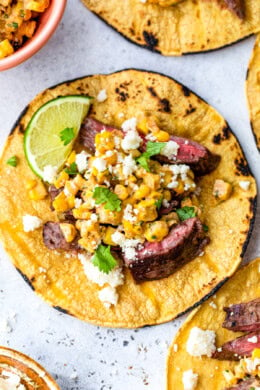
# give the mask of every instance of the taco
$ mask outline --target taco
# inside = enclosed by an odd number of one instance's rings
[[[240,269],[217,293],[190,314],[178,332],[169,350],[167,366],[167,389],[202,390],[206,389],[213,390],[249,390],[258,389],[260,385],[260,275],[259,271],[260,259],[258,258]]]
[[[8,139],[1,158],[0,217],[0,234],[5,248],[17,268],[35,292],[56,308],[84,320],[100,325],[118,327],[136,327],[168,321],[183,313],[217,289],[236,269],[246,248],[254,220],[256,196],[256,186],[238,142],[225,121],[215,110],[185,87],[170,78],[160,74],[136,70],[126,70],[114,74],[90,76],[58,85],[39,94],[23,112]],[[55,98],[66,101],[66,95],[80,95],[93,96],[91,110],[84,119],[75,142],[63,138],[71,134],[70,124],[63,125],[62,138],[70,149],[58,176],[53,175],[53,166],[44,167],[44,179],[53,185],[47,186],[33,174],[24,155],[23,142],[28,146],[28,133],[39,114],[55,103]],[[41,127],[35,142],[42,146],[44,134]],[[55,135],[56,149],[61,148],[61,139]],[[16,168],[6,164],[16,158]],[[63,121],[64,113],[61,109],[61,117],[54,122]],[[40,155],[49,154],[44,147]]]
[[[164,55],[181,55],[185,53],[201,52],[220,48],[242,39],[260,30],[260,4],[258,0],[184,0],[179,2],[167,0],[124,0],[119,5],[117,0],[81,0],[88,8],[116,30],[128,39],[137,44]]]
[[[251,124],[254,136],[255,136],[256,143],[260,152],[260,35],[258,35],[256,40],[251,59],[249,64],[246,82],[247,96],[248,103],[250,115]]]
[[[47,390],[59,390],[60,388],[51,376],[47,373],[45,369],[36,362],[30,358],[30,357],[12,349],[4,347],[0,347],[0,386],[1,390],[7,390],[11,389],[24,390],[36,389]]]

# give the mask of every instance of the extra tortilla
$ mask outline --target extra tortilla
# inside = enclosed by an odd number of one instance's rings
[[[205,330],[208,329],[216,332],[216,341],[217,345],[221,345],[227,341],[239,336],[244,333],[235,333],[221,327],[225,317],[225,312],[222,310],[224,306],[228,306],[232,304],[250,301],[260,296],[260,275],[259,271],[260,263],[260,257],[246,266],[242,268],[220,289],[215,298],[213,297],[204,303],[198,308],[191,313],[177,334],[169,350],[167,369],[167,390],[183,389],[182,376],[184,371],[191,369],[199,375],[199,381],[196,390],[223,390],[226,384],[222,371],[227,370],[231,370],[239,363],[228,361],[219,361],[204,356],[200,358],[190,356],[186,350],[186,343],[192,328],[196,326]],[[174,352],[174,344],[178,344],[178,351]],[[211,306],[213,302],[217,307]]]
[[[53,390],[61,390],[57,384],[52,377],[48,374],[44,368],[35,361],[28,356],[21,353],[15,350],[3,347],[0,347],[0,378],[2,371],[17,375],[21,378],[21,384],[25,386],[26,389]]]
[[[260,151],[260,33],[256,40],[253,52],[249,65],[246,83],[247,95],[248,103],[250,114],[251,124],[252,128],[259,151]]]
[[[120,0],[120,6],[118,0],[82,0],[87,7],[124,36],[139,45],[160,53],[164,55],[180,55],[186,53],[205,51],[219,48],[232,43],[260,30],[260,4],[259,0],[245,0],[245,12],[246,16],[243,21],[227,9],[220,6],[217,1],[209,0],[185,0],[171,7],[162,7],[157,4],[144,3],[139,0]]]
[[[234,273],[246,248],[253,224],[256,200],[256,186],[238,142],[225,121],[215,110],[188,89],[170,78],[159,74],[136,70],[127,70],[108,75],[95,75],[64,83],[46,90],[37,96],[23,112],[6,143],[1,160],[0,169],[1,180],[0,195],[0,235],[6,250],[10,255],[15,265],[32,288],[49,303],[59,310],[95,324],[116,327],[138,327],[150,324],[157,324],[171,320],[196,304],[221,285]],[[43,244],[41,229],[25,234],[22,225],[22,216],[26,214],[37,215],[45,221],[55,220],[54,214],[50,209],[50,200],[32,202],[28,198],[24,185],[26,179],[35,177],[25,160],[22,146],[24,130],[34,112],[44,103],[60,95],[77,94],[87,94],[95,97],[101,89],[106,89],[108,99],[102,103],[94,102],[91,113],[96,119],[119,127],[125,119],[152,112],[159,120],[162,128],[174,134],[190,138],[201,143],[222,157],[219,167],[211,174],[202,178],[199,184],[202,188],[200,199],[204,207],[203,213],[209,226],[211,241],[203,256],[199,257],[168,278],[136,285],[130,274],[126,272],[126,283],[118,289],[120,299],[116,307],[107,310],[98,299],[97,286],[87,280],[78,258],[67,258],[62,254],[47,249]],[[233,195],[226,201],[216,206],[212,195],[213,184],[216,178],[222,178],[232,183],[234,187]],[[6,160],[16,154],[20,161],[15,169],[7,165]],[[238,184],[240,180],[249,180],[251,184],[248,191],[243,191]],[[48,271],[42,273],[40,267]]]

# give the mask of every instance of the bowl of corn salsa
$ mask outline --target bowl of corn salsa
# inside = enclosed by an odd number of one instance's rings
[[[42,48],[55,31],[61,19],[64,12],[67,0],[0,0],[0,71],[6,70],[16,66],[25,61]]]

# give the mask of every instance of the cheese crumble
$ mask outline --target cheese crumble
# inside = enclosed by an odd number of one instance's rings
[[[35,230],[42,226],[42,220],[36,216],[34,216],[27,214],[22,217],[23,224],[23,228],[25,232],[30,232]]]
[[[50,165],[48,165],[44,167],[43,172],[43,180],[48,183],[51,184],[55,181],[57,174],[57,168],[56,166],[54,167]]]
[[[194,373],[191,369],[184,372],[183,371],[182,383],[183,381],[184,390],[193,390],[196,388],[198,380],[198,374]]]
[[[106,89],[101,89],[103,90],[100,90],[97,96],[97,101],[100,102],[105,102],[103,101],[107,100],[107,94]]]
[[[205,331],[197,327],[195,327],[191,329],[189,337],[186,345],[186,349],[188,353],[192,356],[199,357],[205,355],[209,357],[211,357],[213,353],[214,353],[216,349],[215,342],[216,335],[214,331],[206,330]]]

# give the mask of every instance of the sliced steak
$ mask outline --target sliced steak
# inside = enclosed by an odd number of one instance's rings
[[[232,12],[239,18],[243,20],[245,17],[245,4],[244,0],[224,0],[224,2],[228,9]]]
[[[163,206],[158,210],[158,212],[159,216],[166,215],[173,211],[174,210],[178,208],[179,208],[180,204],[180,200],[172,199],[174,200],[172,200],[168,202],[169,204],[167,207]]]
[[[193,171],[198,175],[204,175],[213,171],[218,165],[220,160],[220,156],[211,153],[207,148],[196,142],[181,137],[171,136],[170,139],[174,141],[179,145],[178,154],[171,159],[161,155],[156,155],[154,158],[163,163],[180,164],[185,164],[190,165]],[[90,117],[86,118],[81,127],[79,135],[79,141],[93,153],[95,150],[95,135],[104,129],[111,132],[115,130],[122,131],[104,124]],[[144,142],[142,147],[144,151],[147,141],[144,135],[140,133],[140,135]]]
[[[63,187],[58,189],[53,185],[51,185],[48,187],[48,191],[52,202],[63,190]]]
[[[124,256],[125,264],[129,267],[136,282],[140,282],[159,279],[167,277],[185,264],[193,259],[201,253],[204,247],[208,244],[209,240],[205,235],[201,221],[197,218],[190,218],[173,227],[167,237],[166,237],[160,242],[145,242],[144,246],[139,250],[137,251],[136,260],[129,260]]]
[[[211,172],[216,168],[220,161],[220,156],[211,153],[207,148],[196,142],[181,137],[171,136],[170,139],[175,142],[179,145],[177,156],[174,156],[170,159],[164,156],[160,155],[156,155],[155,158],[159,161],[164,163],[177,164],[185,164],[189,165],[194,172],[199,176],[207,174]]]
[[[249,357],[252,355],[252,351],[256,348],[260,348],[260,331],[256,332],[252,332],[230,341],[226,343],[221,346],[221,350],[216,350],[211,357],[219,360],[240,360],[240,357]],[[249,338],[252,341],[248,341]]]
[[[225,320],[222,325],[223,327],[233,331],[243,331],[248,332],[260,330],[260,298],[256,299],[246,303],[235,304],[228,307],[224,307],[224,311],[226,312],[226,316]]]
[[[103,130],[105,130],[111,132],[118,129],[113,127],[109,126],[90,117],[87,117],[82,124],[80,129],[79,136],[79,142],[85,147],[92,153],[96,152],[95,151],[95,136]]]
[[[60,228],[60,223],[54,222],[48,222],[44,224],[43,229],[43,241],[46,247],[53,250],[55,249],[57,250],[76,251],[80,249],[79,245],[78,244],[78,237],[77,237],[70,243],[68,243],[65,239],[63,234]]]
[[[260,381],[259,378],[254,377],[250,377],[243,380],[238,383],[237,384],[225,389],[226,390],[256,390],[257,387],[258,389],[260,385]]]

